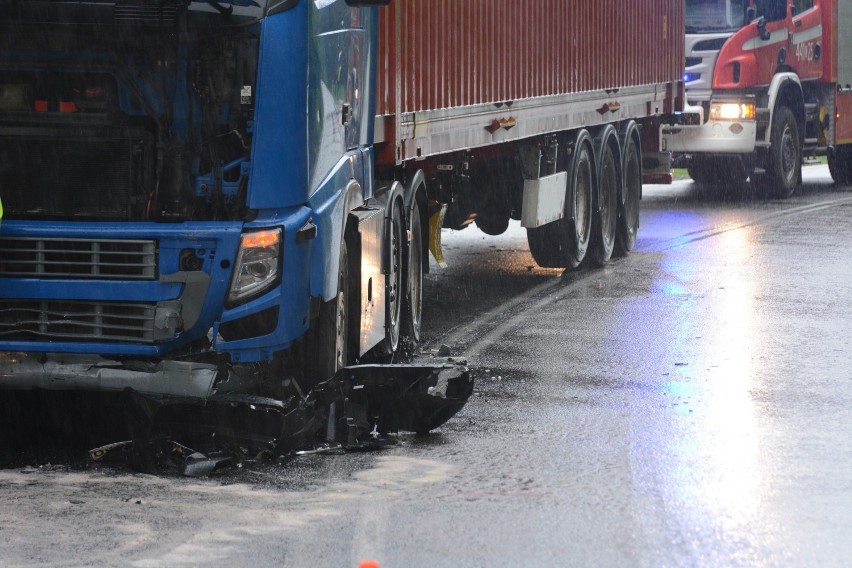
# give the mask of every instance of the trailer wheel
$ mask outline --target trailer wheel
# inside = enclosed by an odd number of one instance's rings
[[[568,182],[566,186],[565,215],[563,219],[535,228],[527,229],[527,235],[530,251],[539,266],[550,268],[576,268],[581,264],[587,253],[591,233],[592,203],[595,180],[594,165],[588,132],[583,130],[577,136],[573,154],[568,172]]]
[[[592,243],[591,256],[596,265],[602,265],[610,260],[615,246],[619,207],[618,200],[621,176],[620,172],[621,166],[615,149],[612,143],[606,141],[601,147],[599,182],[599,203],[598,211],[593,218]]]
[[[408,245],[405,250],[405,276],[405,287],[406,293],[404,311],[403,336],[409,344],[416,344],[420,339],[422,315],[422,297],[424,252],[423,243],[423,225],[419,203],[415,198],[410,214],[409,229],[410,233]]]
[[[614,253],[618,256],[626,256],[635,246],[639,225],[639,215],[642,187],[642,175],[641,160],[638,148],[634,138],[630,135],[624,143],[624,161],[623,174],[624,178],[623,193],[623,198],[620,205],[615,247]]]
[[[827,158],[829,170],[832,178],[838,185],[848,185],[852,180],[852,153],[849,146],[845,145],[840,145],[829,150]]]
[[[351,302],[350,275],[348,244],[345,239],[341,246],[338,276],[338,295],[330,301],[322,304],[314,331],[311,352],[306,354],[306,362],[311,380],[318,382],[323,381],[331,377],[339,370],[351,363],[350,349],[351,327],[350,306]]]
[[[771,144],[767,158],[766,169],[767,173],[765,188],[769,195],[780,198],[786,198],[792,195],[799,183],[801,175],[802,150],[797,121],[792,111],[787,107],[778,107],[772,122]]]

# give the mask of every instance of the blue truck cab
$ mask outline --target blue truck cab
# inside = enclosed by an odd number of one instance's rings
[[[0,0],[0,193],[6,211],[0,231],[0,389],[130,390],[147,396],[204,399],[227,390],[282,399],[293,385],[301,392],[368,354],[379,358],[394,352],[403,337],[419,334],[419,291],[423,253],[410,254],[408,235],[414,222],[418,247],[426,239],[412,184],[376,182],[372,157],[377,11],[376,3],[335,0],[118,0],[85,2]]]

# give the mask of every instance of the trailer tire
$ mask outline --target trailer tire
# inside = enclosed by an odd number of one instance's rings
[[[312,384],[329,379],[338,371],[352,362],[350,347],[352,336],[351,302],[352,296],[350,284],[350,267],[347,241],[345,238],[341,245],[338,278],[338,290],[335,298],[321,305],[312,336],[311,352],[306,353],[305,361]]]
[[[767,157],[766,170],[765,189],[768,195],[778,198],[786,198],[792,195],[800,182],[801,174],[802,150],[798,124],[792,111],[787,106],[781,106],[776,111],[772,121],[772,128],[770,146]]]
[[[405,250],[405,285],[406,295],[404,305],[402,334],[405,341],[411,347],[420,340],[422,316],[422,296],[424,265],[423,224],[419,204],[415,196],[410,212],[408,245]]]
[[[596,265],[601,266],[610,260],[615,246],[619,208],[619,191],[621,184],[621,163],[615,143],[616,138],[612,137],[600,146],[600,165],[598,173],[598,180],[599,190],[597,194],[599,201],[596,214],[593,216],[591,257]]]
[[[619,208],[619,213],[614,254],[618,256],[626,256],[635,246],[639,225],[639,213],[642,189],[642,169],[640,152],[635,140],[631,135],[624,141],[623,182],[623,193]]]
[[[577,268],[585,258],[591,234],[593,197],[595,189],[595,178],[593,153],[588,132],[583,130],[577,134],[568,172],[568,181],[566,185],[565,212],[564,218],[539,227],[526,229],[530,252],[539,266],[547,268]]]

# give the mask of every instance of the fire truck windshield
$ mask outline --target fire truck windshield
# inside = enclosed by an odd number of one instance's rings
[[[748,0],[686,0],[686,32],[692,34],[708,33],[731,32],[737,31],[746,24],[746,10],[748,6]]]

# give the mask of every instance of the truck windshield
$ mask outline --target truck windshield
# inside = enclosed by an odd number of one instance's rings
[[[748,0],[686,0],[686,32],[693,34],[703,33],[734,32],[742,28],[746,22],[746,9],[748,5]]]
[[[15,0],[0,0],[0,23],[78,24],[117,25],[153,25],[172,21],[172,16],[179,10],[186,8],[189,15],[190,26],[202,25],[238,26],[257,22],[264,16],[268,0],[88,0],[84,3],[77,0],[29,0],[22,2]]]

